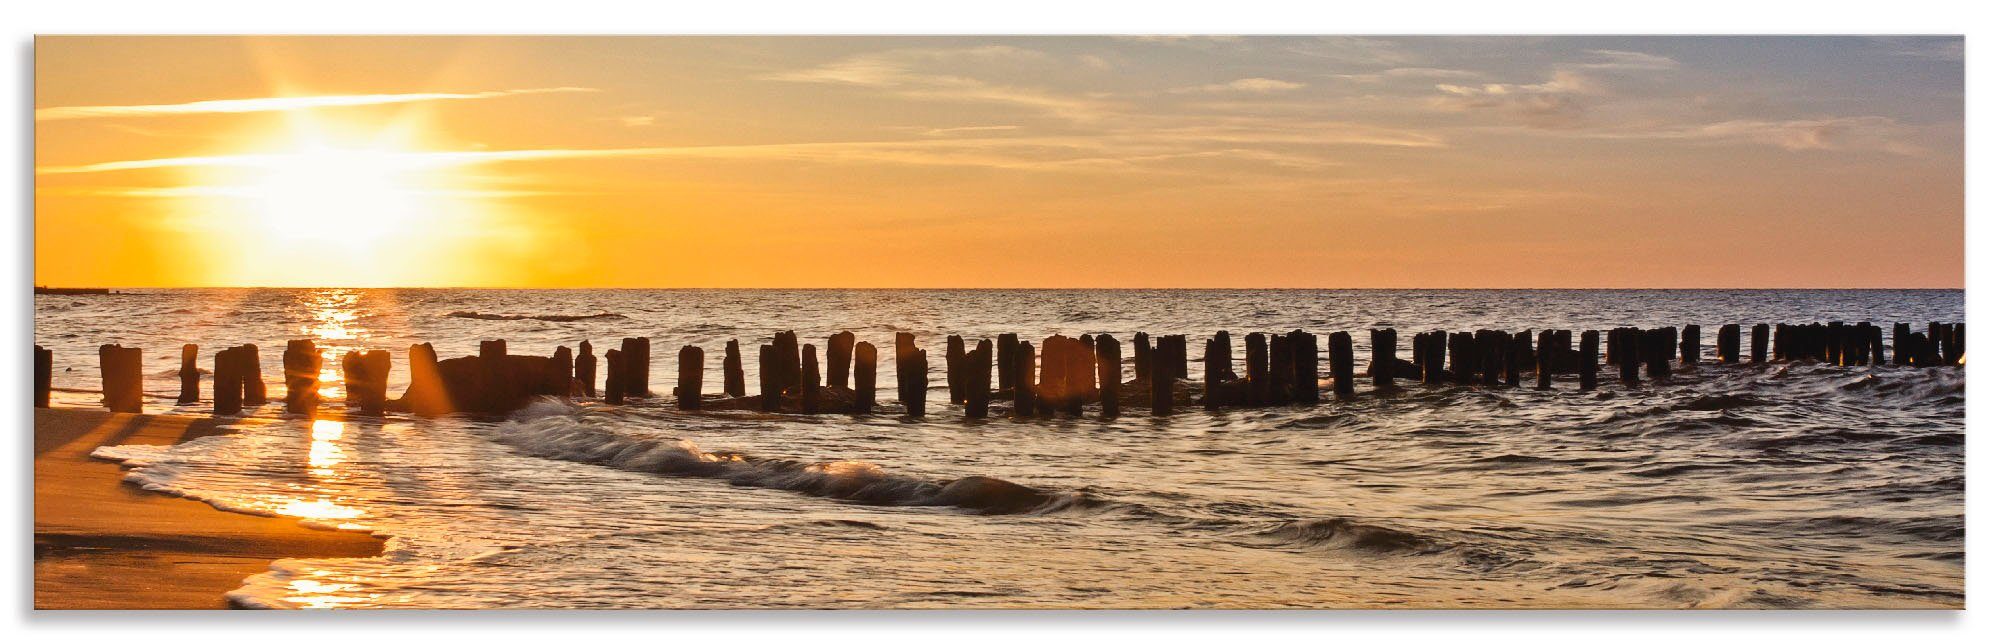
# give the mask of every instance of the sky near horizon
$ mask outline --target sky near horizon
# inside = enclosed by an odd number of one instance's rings
[[[1964,63],[1961,37],[38,37],[35,47],[35,282],[56,286],[910,287],[1963,287],[1964,279]]]

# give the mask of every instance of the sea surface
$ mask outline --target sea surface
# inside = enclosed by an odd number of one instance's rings
[[[200,343],[204,369],[218,346],[257,342],[274,403],[251,411],[240,432],[168,447],[114,446],[97,454],[130,465],[129,481],[224,508],[388,535],[381,558],[283,560],[230,595],[239,606],[349,608],[1114,608],[1683,607],[1716,608],[1962,607],[1964,594],[1965,376],[1962,368],[1843,367],[1804,363],[1678,368],[1671,381],[1626,388],[1609,369],[1593,393],[1562,377],[1553,389],[1408,386],[1382,393],[1360,378],[1355,399],[1314,405],[1118,417],[966,420],[944,393],[944,335],[1189,333],[1194,354],[1213,331],[1268,331],[1354,332],[1363,369],[1368,327],[1395,326],[1403,339],[1429,329],[1573,329],[1702,324],[1710,352],[1718,325],[1818,321],[1963,321],[1963,291],[1342,291],[464,290],[142,290],[106,296],[36,296],[35,342],[55,350],[57,406],[98,406],[95,347],[114,342],[145,349],[147,412],[209,415],[208,403],[175,406],[180,344]],[[622,407],[548,400],[505,418],[314,419],[283,415],[280,359],[285,339],[311,338],[330,349],[324,394],[339,404],[338,352],[359,347],[394,350],[393,393],[407,384],[406,347],[427,340],[445,357],[476,354],[478,339],[507,338],[511,352],[541,355],[588,338],[602,351],[626,335],[652,338],[654,392],[672,390],[674,348],[691,343],[708,349],[707,391],[720,391],[722,343],[741,339],[754,388],[757,342],[790,329],[808,344],[845,329],[889,352],[896,331],[914,332],[933,356],[928,418],[902,419],[894,406],[894,365],[881,365],[882,412],[871,417],[675,411],[665,395]],[[1031,508],[958,503],[969,476],[996,479],[1036,489]]]

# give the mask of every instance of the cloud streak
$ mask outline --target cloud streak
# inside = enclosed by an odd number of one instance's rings
[[[268,97],[212,100],[170,104],[96,106],[74,106],[43,108],[35,110],[35,121],[173,116],[197,114],[234,114],[437,101],[474,100],[533,94],[595,92],[594,88],[572,87],[551,87],[486,91],[466,93],[435,93],[362,94]]]

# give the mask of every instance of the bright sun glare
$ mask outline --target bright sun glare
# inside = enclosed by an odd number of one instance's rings
[[[421,175],[411,167],[409,150],[340,148],[313,141],[289,151],[268,155],[252,172],[251,185],[246,186],[269,238],[288,240],[326,240],[345,247],[366,248],[405,231],[422,218],[426,191],[417,181]]]

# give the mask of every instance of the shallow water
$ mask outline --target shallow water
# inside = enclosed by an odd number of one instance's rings
[[[391,534],[389,554],[372,560],[287,560],[231,596],[242,605],[280,607],[1931,607],[1963,604],[1964,371],[1812,365],[1706,366],[1676,372],[1673,383],[1581,393],[1565,378],[1553,390],[1416,387],[1378,395],[1362,378],[1356,399],[1308,406],[1116,418],[966,421],[945,399],[941,359],[934,359],[929,418],[683,413],[660,397],[622,408],[545,402],[505,420],[317,420],[281,417],[277,403],[254,412],[276,422],[168,448],[129,446],[101,451],[135,466],[134,481],[235,509]],[[406,380],[403,348],[430,340],[444,357],[474,354],[479,338],[506,338],[516,354],[643,334],[654,339],[653,390],[671,389],[671,346],[701,344],[716,364],[725,339],[753,344],[782,328],[811,344],[840,329],[886,348],[899,330],[941,354],[944,334],[1206,333],[1305,329],[1319,333],[1395,325],[1404,337],[1431,328],[1574,329],[1701,323],[1709,338],[1721,323],[1963,320],[1963,291],[765,291],[173,290],[106,296],[37,296],[36,342],[56,350],[57,387],[95,389],[95,346],[106,341],[145,347],[150,412],[208,414],[205,405],[173,407],[180,342],[210,346],[257,341],[275,399],[282,340],[309,336],[335,351],[363,347],[395,350],[394,391]],[[94,393],[58,392],[58,405],[94,406]],[[710,364],[708,390],[720,390],[720,368]]]

